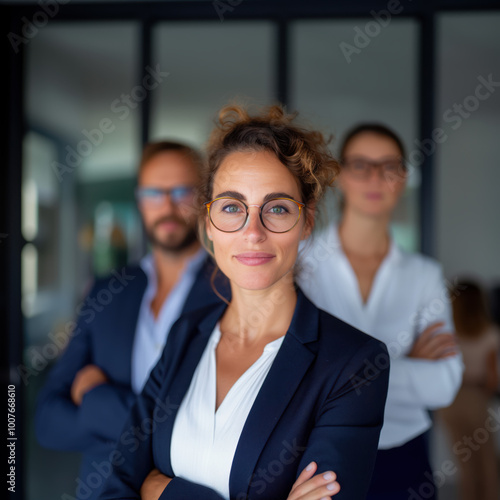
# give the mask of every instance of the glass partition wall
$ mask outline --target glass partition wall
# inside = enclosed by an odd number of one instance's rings
[[[140,221],[134,208],[133,191],[136,166],[140,151],[140,116],[138,107],[143,94],[136,79],[139,64],[138,23],[84,23],[58,23],[48,26],[33,39],[26,52],[25,105],[28,128],[23,144],[22,211],[22,233],[26,242],[21,253],[22,275],[22,310],[24,318],[24,368],[20,374],[26,388],[26,496],[33,499],[52,499],[74,494],[77,487],[78,455],[41,449],[34,438],[33,414],[36,396],[52,363],[61,353],[67,343],[78,307],[94,276],[99,276],[139,255],[142,248]]]
[[[185,141],[198,147],[203,146],[214,123],[217,111],[223,106],[232,102],[248,103],[255,105],[268,105],[274,101],[274,54],[275,26],[269,22],[256,22],[236,21],[232,23],[202,21],[198,22],[163,22],[153,26],[153,62],[168,71],[165,87],[152,95],[150,136],[152,140],[170,137]]]
[[[446,273],[454,275],[472,272],[488,284],[491,280],[491,269],[498,269],[498,256],[500,252],[500,231],[490,229],[497,227],[499,210],[498,189],[500,178],[498,140],[500,133],[500,12],[483,13],[463,13],[443,14],[438,17],[438,44],[437,103],[435,111],[435,126],[444,129],[445,139],[437,150],[436,159],[437,220],[436,243],[437,258],[444,262]],[[477,245],[486,238],[491,244],[484,246]],[[473,264],[475,268],[464,267],[465,262]],[[468,230],[465,236],[463,227]]]

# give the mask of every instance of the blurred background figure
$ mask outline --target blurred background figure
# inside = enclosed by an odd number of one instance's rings
[[[465,368],[462,385],[453,404],[439,412],[446,426],[452,445],[460,443],[466,438],[472,439],[478,429],[484,429],[490,415],[487,410],[492,408],[492,400],[498,389],[499,380],[498,371],[498,360],[500,340],[500,329],[492,322],[485,293],[477,282],[470,280],[459,280],[450,290],[453,309],[453,315],[458,343],[462,351]],[[498,464],[495,448],[495,435],[488,435],[485,441],[481,435],[481,441],[466,448],[459,448],[458,462],[460,471],[460,484],[459,491],[461,500],[498,500]],[[495,427],[485,428],[491,434]]]
[[[432,473],[426,432],[432,427],[428,411],[450,405],[461,383],[462,364],[454,338],[450,304],[446,297],[446,286],[441,266],[429,257],[403,251],[394,241],[390,231],[391,218],[405,187],[407,176],[407,162],[403,143],[396,133],[384,125],[376,123],[362,123],[349,131],[340,146],[341,171],[338,178],[338,186],[341,193],[341,214],[338,223],[331,222],[309,248],[305,245],[302,274],[299,284],[316,305],[385,343],[389,349],[391,369],[388,394],[377,459],[368,500],[405,500],[420,493],[422,486],[429,484],[425,491],[427,499],[436,498],[436,489],[432,482]],[[377,367],[366,367],[366,380],[354,381],[360,390],[371,374],[389,363],[389,359],[383,359]]]

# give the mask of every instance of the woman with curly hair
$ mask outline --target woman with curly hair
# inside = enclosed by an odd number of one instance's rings
[[[179,319],[169,334],[167,346],[131,414],[118,447],[114,469],[100,498],[106,499],[227,499],[318,500],[330,498],[365,499],[374,465],[388,383],[388,368],[367,375],[365,368],[388,356],[384,344],[315,307],[294,283],[294,269],[300,242],[308,238],[313,228],[317,204],[340,169],[321,133],[297,125],[295,115],[288,115],[277,105],[253,116],[240,106],[222,108],[208,147],[208,163],[200,192],[200,231],[220,270],[230,281],[232,301],[215,308],[206,308]],[[364,380],[364,390],[359,391],[360,380]]]

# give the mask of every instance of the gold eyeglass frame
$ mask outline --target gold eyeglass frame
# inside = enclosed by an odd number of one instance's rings
[[[236,232],[240,230],[247,224],[249,215],[248,209],[251,207],[255,207],[259,208],[259,216],[262,226],[267,230],[273,233],[278,234],[283,234],[292,230],[296,226],[300,219],[302,211],[302,208],[306,207],[306,204],[297,201],[290,198],[280,197],[271,199],[267,201],[261,205],[248,205],[241,200],[231,197],[225,197],[223,196],[204,203],[204,205],[207,209],[208,216],[211,223],[215,228],[222,232],[229,233]],[[262,216],[262,207],[271,202],[279,200],[285,200],[293,202],[297,205],[299,209],[299,213],[296,222],[290,228],[285,231],[274,231],[268,228],[264,222]],[[210,212],[210,208],[213,203],[222,199],[234,200],[244,205],[246,209],[246,217],[242,225],[238,229],[230,231],[223,230],[216,226],[211,217]]]

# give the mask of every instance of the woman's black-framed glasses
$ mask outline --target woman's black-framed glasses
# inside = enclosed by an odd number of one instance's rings
[[[194,192],[194,186],[175,186],[175,187],[168,189],[156,187],[137,187],[135,191],[136,198],[139,202],[147,204],[147,205],[156,206],[162,205],[168,196],[176,206],[187,203],[192,200]]]
[[[221,197],[205,203],[210,221],[219,230],[223,232],[235,232],[243,228],[247,222],[249,214],[247,210],[251,207],[256,207],[260,209],[260,219],[263,226],[272,233],[284,233],[293,229],[298,222],[300,218],[302,210],[306,205],[289,198],[275,198],[268,201],[261,205],[247,205],[242,201],[235,198],[227,197]]]
[[[407,174],[407,166],[405,160],[399,157],[390,157],[377,161],[371,160],[364,157],[354,157],[352,158],[343,158],[340,163],[342,167],[350,173],[354,177],[361,179],[368,179],[371,175],[373,169],[378,168],[383,177],[392,179],[396,177],[405,178]]]

